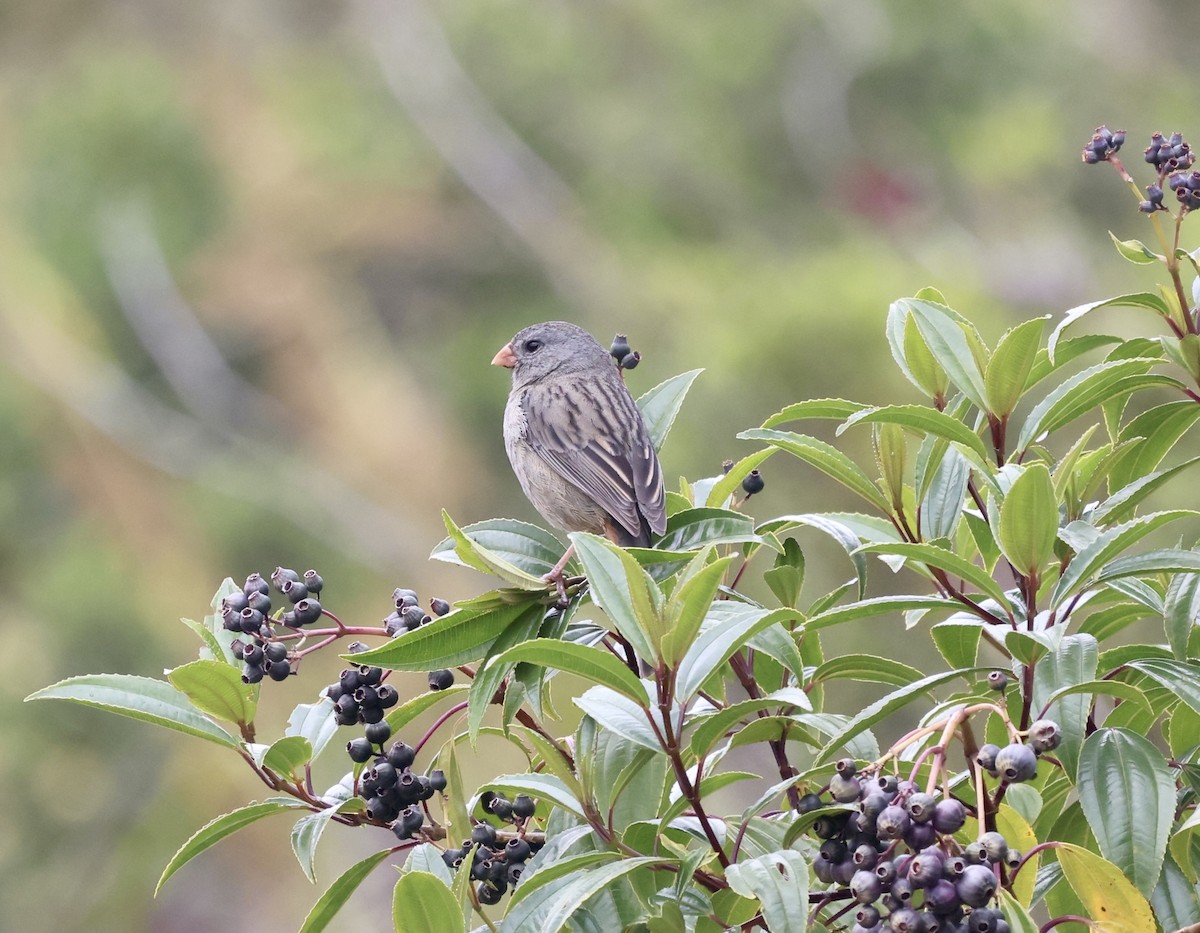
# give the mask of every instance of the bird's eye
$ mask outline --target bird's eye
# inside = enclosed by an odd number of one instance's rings
[[[535,339],[529,339],[524,344],[524,349],[529,353],[535,352],[542,347],[542,341]]]

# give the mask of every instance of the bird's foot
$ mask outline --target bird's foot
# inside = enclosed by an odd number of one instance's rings
[[[553,570],[542,578],[548,583],[554,583],[557,595],[557,601],[556,605],[561,609],[565,609],[569,604],[569,600],[566,592],[565,577],[563,569],[559,568]]]

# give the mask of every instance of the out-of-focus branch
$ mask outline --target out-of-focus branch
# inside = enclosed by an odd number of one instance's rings
[[[341,480],[298,460],[287,451],[221,434],[192,416],[174,410],[139,385],[118,367],[99,357],[44,316],[0,304],[0,361],[54,398],[131,455],[160,471],[274,511],[293,522],[304,522],[305,530],[367,565],[382,571],[423,559],[408,542],[405,520],[348,488]]]
[[[590,312],[606,312],[625,305],[620,266],[610,248],[587,231],[580,220],[583,211],[566,183],[495,111],[455,58],[439,22],[420,0],[358,0],[356,7],[363,34],[376,53],[390,91],[414,123],[464,184],[506,224],[531,252],[562,299]]]

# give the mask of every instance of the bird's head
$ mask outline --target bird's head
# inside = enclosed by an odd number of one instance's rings
[[[588,332],[573,324],[559,321],[535,324],[520,331],[496,353],[491,364],[513,369],[514,387],[536,382],[552,374],[566,374],[589,371],[598,365],[613,367],[609,354]]]

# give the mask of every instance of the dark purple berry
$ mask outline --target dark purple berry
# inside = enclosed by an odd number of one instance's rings
[[[388,709],[396,705],[398,701],[398,694],[394,687],[387,684],[381,684],[375,689],[378,705],[384,709]]]
[[[509,841],[505,847],[505,852],[506,858],[510,861],[524,861],[531,855],[531,849],[528,842],[520,837]]]
[[[225,597],[222,601],[222,612],[240,613],[245,608],[249,605],[247,595],[243,592],[235,592]]]
[[[980,767],[994,776],[996,775],[996,757],[1000,750],[999,746],[991,743],[987,743],[980,747],[976,756],[976,760]]]
[[[302,626],[315,622],[322,616],[322,608],[319,602],[314,598],[310,597],[301,600],[295,604],[294,613],[296,624]]]
[[[749,496],[762,492],[765,487],[765,482],[759,470],[753,470],[743,479],[742,486],[743,491]]]
[[[312,595],[318,595],[323,588],[323,579],[315,570],[309,569],[304,573],[303,578],[305,584]]]
[[[398,772],[410,767],[415,759],[415,751],[413,748],[402,741],[398,741],[391,746],[387,752],[386,756],[387,760]]]
[[[820,808],[824,805],[820,797],[816,794],[809,793],[802,796],[798,803],[797,809],[799,813],[803,814]]]
[[[627,370],[631,370],[637,367],[641,360],[641,355],[639,351],[631,351],[621,362],[621,368]]]
[[[610,353],[619,365],[631,351],[631,348],[626,335],[622,334],[617,334],[614,338],[610,348]]]
[[[955,882],[956,891],[961,901],[968,906],[977,908],[982,907],[994,896],[997,886],[997,880],[991,868],[986,865],[969,865]]]
[[[451,606],[449,602],[443,599],[437,598],[433,598],[430,602],[430,608],[433,615],[440,617],[447,615],[451,610]]]
[[[1024,744],[1014,743],[1005,747],[996,755],[995,766],[996,771],[1004,781],[1012,783],[1028,781],[1036,776],[1037,766],[1037,756],[1032,748]]]
[[[264,669],[258,665],[247,665],[244,666],[241,678],[244,684],[254,684],[259,682],[263,679],[264,673]]]
[[[273,681],[280,682],[285,681],[291,673],[291,663],[287,660],[273,661],[268,658],[264,660],[265,670]]]
[[[839,773],[833,776],[829,784],[830,793],[834,800],[841,803],[849,803],[856,802],[862,794],[862,784],[856,777],[843,775]]]
[[[879,854],[875,846],[868,843],[864,843],[857,846],[853,851],[850,858],[859,869],[872,870],[878,862]]]
[[[363,685],[373,686],[377,685],[381,682],[383,674],[383,669],[379,667],[364,666],[360,668],[360,683]]]
[[[402,610],[418,604],[419,600],[417,594],[414,590],[402,588],[397,588],[393,593],[393,597],[394,603],[397,609]]]
[[[966,809],[961,802],[953,798],[949,798],[938,802],[935,808],[932,822],[936,831],[945,834],[953,834],[965,824],[966,814]]]
[[[912,823],[902,837],[905,843],[911,848],[918,851],[932,845],[936,842],[936,832],[931,823]]]
[[[938,915],[951,914],[959,908],[960,902],[954,883],[943,878],[926,890],[924,904],[925,908]]]
[[[484,905],[494,905],[499,903],[503,896],[504,890],[495,884],[495,882],[481,882],[478,886],[476,891],[479,902]]]
[[[932,820],[937,801],[932,795],[921,792],[911,795],[907,800],[905,806],[912,819],[918,823],[925,823]]]
[[[1057,723],[1049,720],[1038,720],[1031,724],[1029,731],[1029,744],[1037,754],[1056,749],[1060,744],[1062,736],[1060,728]]]
[[[496,831],[494,827],[487,823],[477,823],[472,827],[471,838],[472,842],[481,846],[494,846],[496,842]]]
[[[265,654],[263,646],[257,643],[254,643],[245,647],[242,654],[242,659],[246,664],[258,666],[262,666]]]
[[[397,610],[383,619],[383,625],[388,636],[394,636],[402,631],[406,630],[401,616]]]
[[[989,687],[994,690],[1001,692],[1005,690],[1008,684],[1008,676],[1003,670],[993,670],[987,676],[987,682]]]
[[[893,804],[884,809],[876,820],[876,831],[880,838],[888,841],[900,838],[909,828],[911,824],[911,818],[904,808]]]
[[[383,710],[379,705],[369,707],[359,707],[359,717],[363,723],[368,725],[378,723],[383,720],[385,714]]]
[[[279,588],[285,597],[294,605],[309,595],[308,587],[302,581],[296,580],[284,580]]]
[[[943,878],[943,856],[937,848],[931,846],[915,856],[909,866],[908,878],[915,886],[928,889]]]
[[[265,615],[270,613],[272,606],[270,598],[264,593],[255,592],[248,595],[248,604],[249,608],[254,609]]]
[[[438,769],[431,772],[428,776],[430,786],[437,792],[441,792],[445,790],[447,786],[447,779],[443,770]]]
[[[271,642],[264,646],[264,653],[267,658],[274,662],[282,661],[288,659],[288,649],[285,643],[279,642]]]
[[[414,630],[418,628],[427,621],[429,617],[425,613],[419,606],[414,605],[406,608],[401,612],[401,617],[404,625],[407,630]]]
[[[979,837],[978,841],[983,847],[989,861],[993,863],[998,863],[1004,860],[1008,850],[1007,841],[1003,835],[997,832],[986,832]]]
[[[391,727],[385,719],[378,722],[368,725],[365,730],[365,738],[374,745],[381,745],[390,738],[392,731]]]
[[[244,593],[248,596],[253,593],[258,593],[265,595],[269,595],[269,585],[265,579],[259,573],[255,572],[248,576],[243,587]]]
[[[883,887],[881,881],[871,870],[859,870],[853,875],[849,885],[852,896],[861,904],[872,904],[881,896]]]
[[[355,763],[364,763],[370,760],[374,754],[372,743],[366,737],[359,737],[348,742],[346,748],[349,756]]]
[[[444,670],[433,671],[428,673],[428,684],[430,690],[439,691],[447,689],[454,683],[454,675],[452,671],[444,669]]]
[[[922,921],[918,912],[906,907],[899,910],[893,911],[889,917],[889,923],[892,933],[922,933]]]
[[[240,624],[242,632],[246,634],[257,635],[260,631],[266,619],[260,610],[248,607],[240,613]]]
[[[536,811],[536,802],[529,795],[519,794],[514,797],[512,804],[514,816],[520,819],[527,819],[533,816]]]

